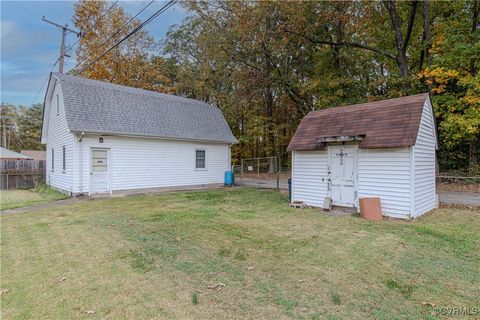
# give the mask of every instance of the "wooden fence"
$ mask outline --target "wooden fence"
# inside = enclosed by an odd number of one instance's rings
[[[0,190],[17,189],[23,189],[34,188],[39,183],[45,183],[46,160],[0,160],[1,179],[0,182]]]

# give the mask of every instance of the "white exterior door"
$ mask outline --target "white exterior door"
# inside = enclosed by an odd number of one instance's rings
[[[91,169],[90,173],[91,179],[90,193],[106,193],[110,192],[110,178],[109,169],[110,165],[109,162],[109,149],[91,148]]]
[[[353,207],[356,203],[356,156],[357,146],[341,145],[343,146],[329,146],[329,171],[331,197],[333,205]]]

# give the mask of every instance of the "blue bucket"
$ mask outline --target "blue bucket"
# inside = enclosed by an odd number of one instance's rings
[[[226,186],[233,186],[234,182],[234,176],[232,171],[225,171],[224,180],[225,187]]]

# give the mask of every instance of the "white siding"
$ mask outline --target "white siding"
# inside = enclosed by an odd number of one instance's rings
[[[58,81],[46,106],[50,108],[47,135],[48,135],[46,147],[46,180],[49,185],[64,192],[70,193],[73,191],[74,155],[74,136],[68,129],[63,101],[63,96],[61,88]],[[66,170],[62,169],[63,159],[62,148],[66,147]],[[59,113],[57,115],[57,94],[59,99],[58,109]],[[52,159],[52,149],[54,149],[54,159]],[[54,168],[52,171],[52,161],[54,161]]]
[[[82,178],[82,189],[80,190],[80,179],[76,180],[75,192],[89,192],[90,182],[91,147],[110,148],[110,153],[111,186],[113,191],[121,190],[162,187],[194,185],[220,183],[224,183],[224,172],[230,169],[230,145],[220,144],[141,138],[103,136],[104,142],[99,144],[99,136],[85,136],[81,143],[76,142],[79,149],[77,153],[82,155],[81,161],[76,161],[83,166],[78,165],[78,171],[83,173]],[[206,149],[207,169],[195,170],[195,149]]]
[[[324,198],[328,196],[328,151],[293,151],[293,168],[292,191],[292,201],[302,201],[306,204],[319,207],[323,206]]]
[[[358,192],[359,198],[371,196],[380,197],[383,214],[389,216],[399,218],[409,218],[411,209],[410,188],[410,152],[409,148],[403,148],[401,149],[359,149],[358,158]]]
[[[414,150],[414,216],[419,216],[431,210],[435,207],[435,161],[436,139],[432,110],[429,100],[427,99],[423,108],[421,122]]]
[[[358,149],[358,188],[358,198],[373,196],[381,198],[382,210],[385,215],[398,218],[409,218],[411,210],[410,191],[410,152],[408,148],[401,149],[374,149],[370,150]],[[309,205],[319,207],[323,205],[324,198],[329,196],[328,183],[328,151],[293,151],[292,201],[302,201]]]

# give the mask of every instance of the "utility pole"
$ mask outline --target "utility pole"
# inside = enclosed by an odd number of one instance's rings
[[[62,33],[62,35],[60,53],[59,73],[63,73],[64,65],[64,57],[66,56],[65,49],[66,36],[69,32],[73,33],[77,35],[78,38],[82,35],[80,33],[69,28],[67,24],[63,25],[58,24],[47,19],[46,19],[44,15],[41,20],[45,22],[53,25],[61,29]]]
[[[7,149],[8,149],[7,145],[6,130],[6,124],[4,119],[2,128],[3,130],[3,147]]]

